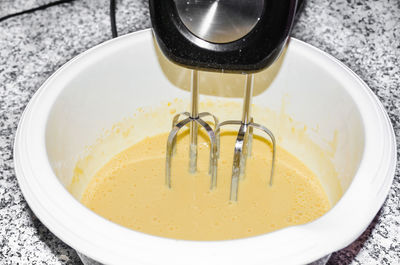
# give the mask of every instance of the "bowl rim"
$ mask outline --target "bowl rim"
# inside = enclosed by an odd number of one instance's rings
[[[140,264],[158,264],[166,262],[177,264],[186,264],[190,260],[192,264],[213,264],[230,262],[232,264],[248,263],[250,257],[254,263],[294,264],[311,262],[330,253],[346,246],[356,239],[368,226],[382,205],[389,191],[394,175],[396,164],[396,145],[393,128],[383,106],[365,83],[352,71],[337,59],[314,47],[291,37],[289,48],[306,54],[312,59],[323,65],[349,85],[347,91],[358,107],[365,129],[365,143],[364,152],[358,169],[350,186],[336,205],[326,214],[314,221],[303,225],[288,227],[271,233],[247,238],[221,241],[194,241],[170,239],[146,234],[128,229],[107,220],[94,213],[81,204],[68,192],[55,175],[48,160],[45,140],[47,120],[55,101],[62,90],[55,83],[67,81],[91,62],[98,59],[100,54],[106,54],[139,42],[153,40],[150,28],[107,41],[90,49],[74,58],[59,69],[41,86],[29,103],[22,116],[17,129],[14,145],[14,162],[16,175],[24,197],[35,214],[48,229],[67,244],[87,256],[102,263],[111,264],[135,263]]]

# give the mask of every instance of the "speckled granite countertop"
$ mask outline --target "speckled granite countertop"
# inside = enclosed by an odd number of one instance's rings
[[[108,0],[90,1],[79,0],[72,3],[51,7],[45,10],[12,18],[0,23],[0,264],[80,264],[80,260],[74,250],[63,243],[44,227],[38,220],[27,205],[18,186],[13,167],[12,145],[18,122],[25,107],[33,94],[48,77],[63,64],[81,52],[111,38],[110,25],[108,14]],[[371,88],[383,103],[393,123],[398,143],[400,143],[400,0],[307,0],[306,5],[296,24],[292,35],[313,45],[331,54],[354,70]],[[346,248],[333,254],[328,264],[400,264],[400,171],[398,166],[393,184],[385,203],[373,222],[358,240]],[[117,22],[120,35],[150,27],[147,0],[119,0],[117,4]],[[0,17],[50,2],[55,0],[1,0],[0,5]]]

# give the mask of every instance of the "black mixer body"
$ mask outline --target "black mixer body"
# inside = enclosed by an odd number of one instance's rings
[[[186,67],[194,69],[249,73],[261,70],[271,65],[280,55],[290,33],[295,15],[298,2],[294,0],[149,0],[152,25],[158,44],[164,54],[171,60]]]

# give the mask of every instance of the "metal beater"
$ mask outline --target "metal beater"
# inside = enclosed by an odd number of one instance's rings
[[[237,201],[238,195],[239,177],[245,174],[246,163],[247,159],[251,154],[253,134],[253,128],[259,129],[267,134],[270,138],[272,142],[272,162],[269,183],[271,186],[274,172],[276,149],[276,143],[274,135],[269,129],[262,125],[253,122],[253,118],[251,116],[251,102],[254,84],[254,74],[246,74],[245,92],[244,97],[242,119],[240,120],[230,120],[220,123],[216,128],[216,135],[219,137],[221,127],[227,125],[240,125],[240,126],[235,144],[232,172],[230,196],[230,201]]]
[[[269,175],[269,182],[271,186],[274,172],[276,145],[274,136],[270,130],[260,124],[254,123],[250,113],[254,81],[253,72],[260,70],[269,66],[278,58],[288,38],[295,14],[297,1],[293,0],[150,0],[150,11],[153,28],[158,45],[166,56],[172,61],[192,69],[191,76],[191,113],[186,112],[176,115],[173,120],[173,128],[168,137],[166,157],[166,185],[171,188],[171,161],[174,151],[174,147],[178,131],[186,125],[190,124],[189,172],[196,173],[197,157],[197,136],[199,127],[204,128],[210,138],[210,159],[209,172],[211,176],[210,189],[216,188],[217,179],[217,165],[219,153],[219,136],[221,128],[226,125],[240,125],[235,145],[232,173],[230,200],[237,201],[238,193],[239,179],[245,172],[247,158],[251,153],[251,148],[254,128],[266,133],[271,140],[273,146],[271,171]],[[241,73],[246,74],[245,90],[242,119],[218,123],[218,119],[213,115],[207,112],[198,113],[199,88],[198,83],[198,70],[209,70]],[[207,116],[213,117],[215,125],[214,129],[202,119]],[[180,121],[181,116],[187,117]]]
[[[189,171],[194,174],[197,170],[197,155],[198,125],[205,129],[210,140],[210,158],[209,173],[211,176],[210,190],[216,187],[217,170],[217,141],[215,133],[208,123],[203,120],[204,117],[209,116],[214,119],[214,126],[218,125],[218,119],[210,113],[206,112],[198,113],[199,100],[198,71],[193,69],[191,72],[191,113],[185,112],[175,115],[173,119],[172,129],[167,140],[166,163],[166,185],[171,189],[171,162],[174,151],[174,148],[178,131],[186,125],[190,123],[190,134],[189,157]],[[179,121],[180,116],[188,117],[183,120]]]

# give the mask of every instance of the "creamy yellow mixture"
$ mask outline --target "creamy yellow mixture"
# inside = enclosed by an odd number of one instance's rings
[[[247,162],[246,174],[239,184],[238,202],[229,202],[229,196],[234,144],[236,133],[224,131],[221,136],[221,152],[218,167],[217,189],[209,191],[210,178],[208,174],[209,146],[204,135],[200,133],[199,142],[198,173],[192,175],[188,171],[188,151],[189,141],[188,132],[179,135],[176,154],[173,158],[172,175],[172,189],[168,189],[165,184],[165,153],[167,133],[147,138],[117,155],[110,161],[92,178],[81,199],[82,203],[98,214],[114,222],[135,230],[155,235],[178,239],[197,240],[220,240],[240,238],[267,233],[288,226],[307,223],[319,217],[329,210],[330,203],[317,177],[298,159],[285,150],[278,147],[275,173],[272,186],[268,186],[271,163],[271,147],[268,141],[255,136],[252,155]]]

